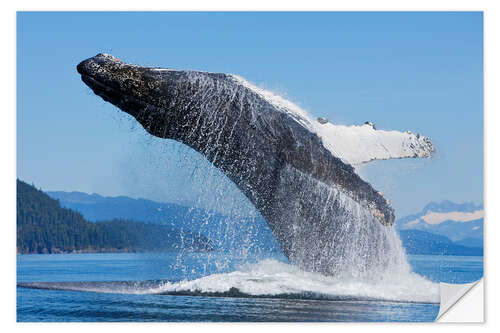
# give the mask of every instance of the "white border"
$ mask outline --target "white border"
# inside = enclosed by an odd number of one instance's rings
[[[466,292],[457,294],[458,300],[455,298],[449,301],[455,302],[452,306],[445,311],[443,307],[443,294],[441,294],[441,306],[437,321],[443,323],[480,323],[484,322],[484,283],[482,279],[477,282],[464,285],[458,285],[458,289],[462,286],[468,288]],[[441,291],[443,287],[443,282],[440,285]]]
[[[498,309],[493,304],[498,293],[498,265],[488,265],[488,258],[494,258],[498,250],[498,240],[500,219],[496,202],[498,184],[498,163],[496,151],[500,142],[498,126],[499,110],[498,96],[500,89],[498,60],[500,57],[498,43],[500,17],[498,9],[497,1],[455,1],[426,0],[407,2],[393,0],[365,1],[324,2],[315,0],[303,1],[268,1],[259,0],[243,3],[232,1],[180,1],[169,3],[165,2],[158,6],[155,1],[144,0],[138,1],[123,0],[106,2],[90,0],[81,3],[59,0],[20,1],[2,4],[1,18],[3,50],[1,54],[3,67],[2,72],[2,106],[1,137],[3,161],[0,174],[2,188],[0,201],[2,210],[2,254],[3,258],[1,322],[4,329],[9,329],[43,332],[58,332],[114,329],[135,332],[138,328],[158,331],[173,330],[204,330],[221,332],[239,330],[295,329],[300,330],[313,328],[322,331],[337,329],[365,328],[371,331],[398,332],[404,327],[405,331],[416,331],[449,328],[459,332],[499,326]],[[194,10],[282,10],[389,11],[485,11],[485,140],[490,144],[485,144],[485,197],[486,221],[485,226],[486,242],[485,258],[486,296],[485,317],[487,324],[476,326],[453,324],[368,324],[350,323],[320,324],[179,324],[168,323],[144,324],[139,323],[117,324],[15,324],[16,317],[15,268],[15,202],[16,148],[15,144],[16,76],[16,10],[66,10],[70,11],[85,10]]]

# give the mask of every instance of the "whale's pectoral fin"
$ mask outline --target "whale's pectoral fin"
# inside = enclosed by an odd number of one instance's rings
[[[436,149],[428,138],[419,134],[415,134],[409,131],[405,132],[396,131],[376,130],[372,123],[368,122],[361,126],[350,126],[336,125],[328,123],[317,126],[317,131],[322,139],[324,145],[342,159],[350,164],[355,165],[377,160],[381,160],[405,158],[428,158],[432,156]]]

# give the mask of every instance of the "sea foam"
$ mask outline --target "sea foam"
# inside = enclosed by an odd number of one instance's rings
[[[57,290],[69,290],[78,291],[146,295],[150,294],[203,296],[240,297],[298,298],[302,299],[339,300],[363,300],[409,302],[420,303],[439,303],[439,285],[411,272],[401,273],[394,275],[389,274],[372,279],[346,279],[303,271],[292,265],[273,259],[266,259],[256,263],[245,264],[233,272],[214,274],[191,280],[187,279],[175,282],[167,281],[145,282],[54,282],[22,283],[22,287]]]

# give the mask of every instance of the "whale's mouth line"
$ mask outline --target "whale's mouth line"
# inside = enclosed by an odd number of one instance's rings
[[[84,83],[92,89],[95,94],[103,98],[104,100],[116,105],[123,100],[124,94],[120,93],[115,89],[110,86],[87,74],[81,74],[81,78]]]
[[[123,92],[103,82],[88,74],[81,73],[81,79],[86,85],[91,88],[94,93],[113,105],[121,109],[132,116],[136,118],[145,110],[156,110],[160,109],[159,107],[143,100],[140,100],[129,94]]]

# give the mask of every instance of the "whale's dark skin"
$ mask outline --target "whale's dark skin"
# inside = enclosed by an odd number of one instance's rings
[[[290,262],[306,270],[334,274],[339,270],[336,260],[345,250],[340,239],[353,230],[356,219],[342,198],[348,197],[384,226],[393,225],[395,212],[386,199],[358,176],[352,167],[335,156],[323,146],[320,138],[297,122],[291,115],[281,111],[261,96],[235,80],[231,75],[227,74],[148,68],[125,63],[109,55],[99,54],[80,63],[77,67],[82,79],[95,93],[134,117],[149,133],[157,137],[176,140],[199,152],[238,186],[265,218]]]

